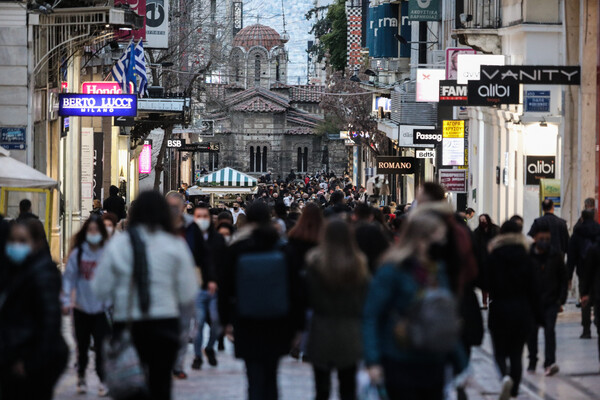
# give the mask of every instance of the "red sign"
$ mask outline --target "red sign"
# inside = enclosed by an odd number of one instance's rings
[[[62,82],[61,83],[61,91],[64,93],[68,92],[68,82],[64,81]]]
[[[450,192],[463,193],[467,193],[467,187],[466,170],[456,170],[440,169],[439,172],[440,184],[445,187],[446,191]]]
[[[128,4],[131,10],[135,11],[138,15],[143,16],[144,20],[143,28],[138,30],[129,31],[123,30],[119,30],[115,31],[115,38],[118,40],[122,40],[124,41],[132,39],[137,40],[141,39],[146,40],[146,0],[114,0],[114,5],[123,4]]]
[[[138,165],[138,170],[140,174],[150,174],[152,170],[152,148],[151,144],[144,144],[141,152],[139,156]]]
[[[118,82],[108,82],[101,81],[97,82],[86,82],[82,83],[82,94],[122,94],[122,89]]]

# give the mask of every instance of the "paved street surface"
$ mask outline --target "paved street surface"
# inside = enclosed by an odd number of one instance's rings
[[[519,400],[600,400],[600,366],[598,359],[595,331],[593,340],[579,340],[581,331],[579,313],[573,304],[569,304],[565,313],[560,315],[557,330],[558,334],[558,352],[557,356],[561,371],[556,377],[545,378],[540,367],[535,375],[525,375]],[[203,371],[190,371],[188,380],[176,381],[174,386],[175,400],[245,400],[245,379],[243,365],[232,357],[232,347],[228,345],[225,353],[219,353],[219,365],[216,369],[205,365]],[[500,387],[498,378],[491,356],[491,347],[488,335],[483,347],[473,352],[472,365],[474,373],[469,384],[469,400],[486,400],[497,399]],[[280,369],[280,387],[282,400],[309,400],[313,398],[312,372],[309,365],[300,363],[290,358],[285,358]],[[71,366],[61,380],[55,398],[61,400],[96,398],[97,380],[91,366],[88,375],[89,394],[82,396],[75,394],[76,375],[71,362]],[[189,345],[188,368],[192,358],[192,346]],[[542,334],[540,330],[540,349],[543,353]],[[334,394],[333,399],[338,399]]]

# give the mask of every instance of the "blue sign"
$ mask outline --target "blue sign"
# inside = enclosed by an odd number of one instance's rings
[[[383,4],[369,7],[368,14],[367,45],[369,48],[369,56],[376,58],[394,58],[398,57],[398,43],[393,36],[398,33],[399,24],[398,20],[399,12],[399,4]]]
[[[59,94],[59,116],[87,116],[91,117],[98,116],[133,117],[137,116],[137,96],[128,94],[108,95],[110,94]]]
[[[549,112],[550,110],[551,91],[526,91],[525,96],[525,112]]]
[[[4,148],[8,150],[24,150],[26,147],[26,127],[2,127],[0,130],[0,145]]]

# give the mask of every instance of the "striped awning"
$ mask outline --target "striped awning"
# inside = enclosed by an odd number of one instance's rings
[[[216,183],[220,186],[227,187],[252,187],[256,186],[258,182],[257,179],[228,167],[227,167],[200,178],[199,182],[202,184]]]

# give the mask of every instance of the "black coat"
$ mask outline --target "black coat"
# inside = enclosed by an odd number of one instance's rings
[[[541,313],[538,290],[536,283],[534,268],[525,239],[523,235],[515,234],[500,235],[491,245],[492,250],[487,260],[487,286],[491,300],[488,323],[489,329],[494,334],[503,334],[512,336],[517,340],[525,340],[528,336],[535,323],[541,321]]]
[[[473,249],[477,263],[480,268],[484,268],[487,259],[488,253],[488,247],[491,240],[495,238],[499,233],[499,227],[493,224],[488,227],[487,231],[480,227],[476,228],[472,235],[473,243]]]
[[[226,250],[226,244],[223,236],[216,231],[212,226],[208,231],[208,237],[205,241],[203,234],[195,222],[186,227],[185,234],[186,241],[192,252],[196,266],[200,268],[202,276],[202,289],[206,289],[209,282],[217,282],[223,255]]]
[[[62,364],[63,369],[66,365],[68,350],[61,331],[61,307],[59,299],[61,287],[61,274],[47,252],[41,252],[28,258],[22,266],[8,265],[0,279],[0,370],[3,374],[18,361],[23,361],[27,375],[39,375],[49,368],[55,369]]]
[[[575,270],[581,282],[585,274],[584,269],[584,262],[585,252],[589,250],[591,246],[600,242],[600,224],[593,220],[583,220],[577,224],[569,241],[568,254],[568,261],[567,265],[569,281],[572,277]]]
[[[355,236],[359,249],[366,255],[371,274],[374,274],[381,256],[390,246],[390,240],[386,237],[380,224],[376,223],[360,223],[356,225]]]
[[[535,250],[535,243],[530,250],[531,257],[534,264],[536,277],[540,295],[541,305],[545,307],[553,305],[564,305],[567,299],[568,287],[567,270],[564,261],[563,256],[558,250],[551,248],[549,252],[545,254],[537,254]]]
[[[563,254],[567,254],[569,242],[569,235],[566,221],[551,213],[547,213],[540,217],[535,219],[529,232],[528,235],[532,237],[536,234],[540,225],[547,225],[550,229],[552,246]]]
[[[267,226],[253,229],[250,225],[247,230],[238,232],[238,239],[225,252],[221,277],[219,283],[219,294],[218,298],[219,314],[223,327],[232,324],[234,328],[236,357],[244,359],[261,359],[279,357],[290,352],[293,335],[303,330],[304,326],[304,301],[303,296],[305,292],[299,272],[291,260],[292,256],[288,249],[284,249],[289,270],[290,304],[290,312],[286,317],[267,320],[258,320],[242,318],[237,315],[236,300],[236,268],[238,259],[243,254],[270,251],[280,244],[279,236],[273,227]]]
[[[103,202],[103,207],[105,211],[113,213],[117,216],[119,220],[126,218],[125,201],[120,196],[116,195],[117,196],[110,196]]]
[[[581,296],[591,296],[596,305],[600,308],[600,245],[596,245],[590,249],[585,259],[585,274],[580,284],[580,288]]]

